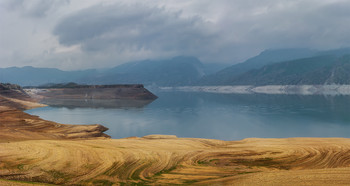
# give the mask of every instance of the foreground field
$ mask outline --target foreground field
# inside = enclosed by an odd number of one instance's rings
[[[142,184],[147,185],[186,184],[212,184],[265,185],[350,185],[350,139],[326,138],[328,139],[308,138],[276,139],[247,139],[240,141],[226,141],[199,139],[176,138],[172,136],[147,136],[142,138],[122,139],[86,140],[37,140],[0,143],[0,178],[5,179],[59,184],[104,185]]]

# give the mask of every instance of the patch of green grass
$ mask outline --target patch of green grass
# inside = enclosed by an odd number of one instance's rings
[[[115,162],[102,174],[105,175],[113,177],[117,175],[120,171],[120,169],[123,169],[120,167],[118,167],[118,162]]]
[[[56,179],[65,178],[65,174],[59,171],[53,170],[48,171],[46,172],[49,173],[52,177]]]
[[[159,176],[163,174],[167,174],[176,169],[176,166],[174,166],[168,169],[166,169],[156,173],[156,174],[153,175],[155,176]]]
[[[199,181],[197,180],[187,180],[182,183],[184,184],[193,184]]]
[[[141,166],[141,167],[137,169],[131,174],[130,178],[133,180],[138,180],[142,179],[140,177],[141,172],[148,167],[151,166],[151,163],[147,163],[149,164],[145,164]]]
[[[147,182],[126,182],[128,183],[123,182],[119,182],[119,185],[122,186],[148,186],[151,185]]]
[[[20,170],[23,170],[24,168],[24,164],[20,164],[18,166],[17,164],[17,168]]]
[[[132,174],[131,173],[130,179],[135,180],[139,180],[140,178],[139,173],[143,170],[140,169],[135,170]]]
[[[56,181],[52,182],[55,184],[61,184],[65,183],[69,181],[70,177],[68,174],[55,170],[52,170],[48,171],[44,171],[48,174]]]
[[[0,179],[2,181],[8,182],[19,183],[23,183],[35,185],[42,185],[49,186],[52,184],[45,184],[47,183],[43,184],[45,183],[34,182],[26,181],[16,180],[12,180]]]
[[[255,167],[270,167],[277,168],[287,170],[291,167],[281,164],[283,163],[276,161],[271,158],[261,158],[259,159],[239,159],[231,160],[231,162],[247,166],[250,168]]]
[[[111,186],[115,183],[108,180],[94,180],[93,183],[94,185],[99,186]]]
[[[197,164],[201,165],[205,165],[209,163],[207,161],[203,161],[199,160],[198,159]]]

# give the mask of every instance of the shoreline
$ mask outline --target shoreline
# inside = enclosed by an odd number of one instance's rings
[[[31,115],[24,112],[26,110],[46,106],[31,100],[23,100],[1,96],[0,97],[0,102],[2,105],[0,108],[0,138],[3,140],[24,140],[47,139],[58,139],[91,138],[103,137],[104,138],[109,138],[109,136],[103,133],[105,131],[109,129],[99,124],[85,125],[78,125],[62,124],[42,119],[38,116]]]
[[[266,85],[262,86],[242,85],[237,86],[193,86],[171,87],[160,87],[160,90],[167,91],[171,90],[187,92],[204,92],[210,93],[233,94],[274,94],[297,95],[350,95],[350,85]]]

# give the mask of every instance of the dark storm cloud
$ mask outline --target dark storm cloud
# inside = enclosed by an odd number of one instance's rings
[[[200,17],[195,17],[185,18],[181,17],[181,12],[169,12],[164,9],[158,8],[153,8],[137,5],[129,6],[116,5],[112,6],[95,6],[91,8],[83,10],[65,18],[58,24],[54,30],[54,34],[58,36],[60,44],[69,45],[81,44],[84,51],[92,52],[95,51],[102,51],[107,48],[112,48],[118,51],[133,49],[134,50],[175,51],[182,53],[198,53],[199,50],[207,47],[215,36],[210,32],[210,23],[204,22]]]

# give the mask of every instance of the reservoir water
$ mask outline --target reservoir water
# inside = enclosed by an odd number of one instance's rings
[[[51,106],[25,111],[28,113],[39,116],[44,119],[66,124],[101,124],[109,128],[106,133],[113,138],[121,138],[133,136],[143,136],[151,134],[162,134],[175,135],[179,137],[204,138],[228,140],[237,140],[254,137],[265,138],[310,137],[350,137],[350,96],[296,95],[237,94],[221,94],[186,92],[154,92],[159,98],[152,102],[120,102],[107,100],[101,101],[81,100],[76,103],[71,100],[65,102],[54,102]]]

